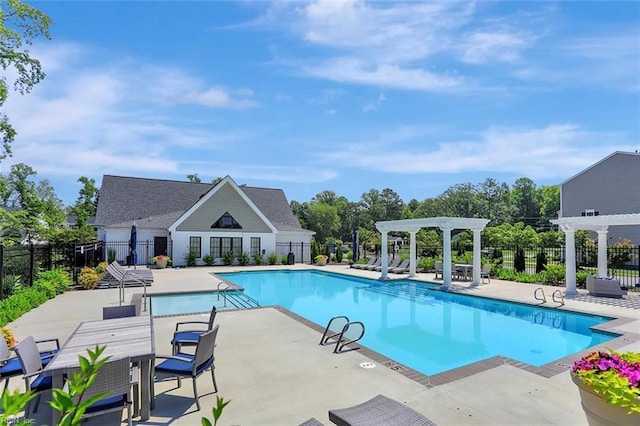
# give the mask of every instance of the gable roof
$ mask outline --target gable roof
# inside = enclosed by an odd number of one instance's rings
[[[140,228],[167,228],[211,190],[215,185],[210,184],[168,180],[104,175],[99,194],[97,213],[95,222],[97,226],[128,227],[135,221]],[[278,231],[303,231],[299,222],[291,210],[284,193],[281,189],[250,187],[242,185],[237,187],[247,196]]]
[[[622,155],[636,156],[640,161],[640,153],[636,152],[615,151],[611,154],[607,156],[588,167],[560,183],[560,187],[573,180],[592,169],[601,164],[607,161],[611,158],[615,156]]]

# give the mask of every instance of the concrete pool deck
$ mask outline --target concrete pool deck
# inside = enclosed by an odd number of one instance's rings
[[[328,410],[358,404],[380,393],[407,404],[440,425],[482,425],[512,424],[587,425],[577,389],[566,370],[548,377],[509,363],[467,372],[435,386],[427,386],[374,360],[376,368],[362,369],[359,363],[372,362],[366,350],[356,350],[335,355],[331,348],[317,345],[322,333],[278,309],[271,307],[238,311],[221,311],[215,319],[220,326],[216,351],[216,376],[220,397],[232,401],[225,409],[218,425],[296,425],[311,417],[329,425]],[[118,305],[118,289],[88,291],[70,291],[51,300],[9,324],[18,339],[30,335],[37,338],[58,337],[63,343],[81,321],[100,319],[103,306]],[[186,380],[178,390],[174,379],[156,382],[156,407],[148,421],[134,423],[142,425],[199,425],[202,415],[212,419],[211,410],[216,400],[210,376],[206,373],[197,380],[203,411],[196,411],[191,384]],[[630,293],[626,299],[595,298],[583,294],[565,301],[567,309],[627,319],[614,323],[615,330],[626,333],[625,339],[618,342],[619,350],[640,350],[640,293]],[[242,270],[274,269],[278,267],[254,267],[207,267],[153,270],[155,281],[148,289],[149,294],[182,291],[215,290],[219,282],[210,273]],[[556,306],[550,296],[556,287],[507,282],[492,279],[490,284],[470,287],[468,283],[456,283],[456,291],[536,305],[533,295],[535,288],[542,287],[547,295],[547,306]],[[157,354],[171,354],[170,340],[176,321],[195,318],[191,316],[155,317],[154,325]],[[355,270],[343,265],[328,265],[319,269],[377,279],[380,272]],[[36,418],[38,424],[50,424],[50,408],[42,403]],[[127,288],[125,294],[125,302],[138,297],[142,288]],[[418,273],[414,279],[432,281],[433,274]],[[12,378],[9,387],[18,388],[23,384],[19,378]],[[303,269],[314,268],[308,264],[277,268]],[[407,275],[394,275],[390,278],[403,278]]]

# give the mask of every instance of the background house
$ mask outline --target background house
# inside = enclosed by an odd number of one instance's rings
[[[640,213],[640,153],[625,152],[617,151],[568,179],[560,184],[561,209],[559,214],[559,218],[568,217]],[[608,229],[609,244],[614,244],[621,238],[631,240],[635,246],[640,244],[640,226],[613,226]]]
[[[157,254],[168,254],[172,259],[174,265],[185,265],[187,253],[192,252],[196,254],[197,264],[203,265],[203,257],[211,254],[220,265],[224,254],[231,250],[237,256],[246,251],[252,258],[257,254],[262,254],[265,261],[273,252],[280,258],[292,251],[296,262],[310,262],[310,242],[314,232],[303,229],[291,210],[285,195],[281,189],[275,189],[239,186],[228,175],[216,185],[190,182],[104,175],[102,179],[95,223],[99,239],[105,242],[106,250],[116,250],[116,260],[124,263],[129,252],[128,243],[133,222],[137,227],[137,243],[138,264],[149,264]]]

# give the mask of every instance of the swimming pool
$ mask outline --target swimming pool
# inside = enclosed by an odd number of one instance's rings
[[[379,353],[424,374],[432,375],[494,356],[501,355],[535,366],[539,366],[612,339],[617,335],[590,330],[590,327],[612,320],[607,318],[453,293],[438,291],[439,285],[405,279],[385,282],[313,270],[301,271],[258,271],[216,274],[242,287],[246,294],[259,301],[262,306],[279,305],[324,327],[333,316],[346,315],[353,321],[362,321],[367,329],[362,344]],[[162,296],[152,296],[152,313],[161,316],[160,305],[178,306],[180,297],[189,297],[188,310],[183,312],[208,311],[217,299],[216,293],[171,296],[170,303],[162,302]]]

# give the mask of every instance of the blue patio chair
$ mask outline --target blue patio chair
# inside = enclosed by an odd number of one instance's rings
[[[9,379],[11,378],[23,374],[19,359],[11,356],[9,347],[4,339],[0,339],[0,378],[5,379],[4,389],[8,389]],[[54,342],[56,347],[53,349],[43,351],[39,350],[41,361],[43,366],[46,366],[60,348],[59,339],[55,338],[56,339],[44,339],[35,341],[36,344],[50,342]]]
[[[198,339],[204,332],[212,330],[217,310],[213,305],[208,321],[185,321],[176,323],[174,334],[171,342],[172,346],[172,353],[175,354],[181,351],[183,346],[196,346],[198,342]],[[180,330],[181,327],[186,325],[200,325],[196,329]],[[206,325],[206,328],[202,327]]]
[[[36,412],[40,401],[40,393],[44,391],[52,388],[52,376],[41,376],[43,368],[42,360],[36,343],[32,336],[28,336],[21,341],[14,349],[21,366],[21,368],[25,382],[25,389],[31,390],[37,394],[35,402],[34,413]],[[30,402],[28,402],[25,408],[25,417],[29,418],[30,410]]]
[[[218,391],[214,372],[215,368],[214,361],[214,355],[215,343],[219,327],[217,324],[212,330],[203,333],[199,336],[194,355],[179,352],[171,356],[156,356],[156,359],[165,359],[154,367],[156,374],[165,374],[171,376],[176,376],[178,380],[178,387],[181,386],[180,378],[192,378],[193,388],[197,409],[199,412],[200,408],[196,379],[210,368],[214,387],[214,393]]]

